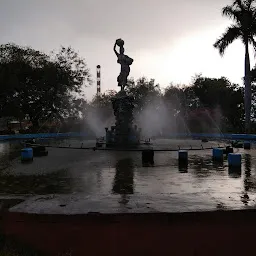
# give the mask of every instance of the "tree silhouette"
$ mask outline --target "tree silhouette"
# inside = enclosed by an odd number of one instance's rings
[[[85,103],[82,93],[83,87],[91,83],[90,74],[85,61],[70,47],[67,48],[61,47],[60,51],[55,54],[54,53],[49,56],[44,53],[35,50],[29,47],[24,47],[13,44],[0,45],[0,116],[13,116],[19,119],[23,119],[25,115],[29,115],[31,121],[34,127],[39,128],[39,121],[43,121],[48,120],[51,115],[61,119],[76,115],[83,110]]]
[[[244,78],[245,86],[244,100],[245,106],[245,131],[250,133],[251,127],[250,123],[251,113],[251,99],[252,101],[251,92],[251,83],[250,66],[249,45],[252,44],[256,49],[256,43],[254,39],[256,32],[256,0],[237,0],[231,5],[225,6],[222,10],[222,14],[227,17],[233,20],[233,24],[229,26],[219,39],[215,42],[214,47],[218,49],[220,54],[223,55],[227,47],[237,39],[241,39],[244,45],[245,49],[245,74]]]

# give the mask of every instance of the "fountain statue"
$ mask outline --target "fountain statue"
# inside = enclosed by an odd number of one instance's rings
[[[121,70],[119,75],[117,79],[118,85],[119,87],[120,85],[121,89],[122,92],[127,84],[127,79],[129,75],[130,71],[130,65],[132,65],[133,61],[133,59],[124,54],[124,41],[120,38],[121,39],[117,39],[114,46],[114,51],[118,59],[117,58],[117,62],[121,65]],[[119,46],[119,54],[118,51],[116,49],[116,46]]]
[[[130,73],[130,67],[133,63],[133,59],[124,54],[124,41],[121,39],[117,39],[114,46],[114,51],[117,57],[117,61],[121,66],[121,71],[117,79],[118,85],[122,88],[112,100],[112,105],[116,121],[114,126],[112,126],[110,130],[106,127],[106,146],[120,147],[127,146],[134,146],[140,144],[140,137],[141,129],[137,129],[137,125],[133,126],[133,112],[134,106],[133,101],[134,101],[133,97],[129,96],[125,90],[125,88],[127,85],[127,79]],[[117,45],[119,48],[119,53],[116,49]]]

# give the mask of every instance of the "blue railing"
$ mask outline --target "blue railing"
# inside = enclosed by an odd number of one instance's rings
[[[189,134],[185,133],[175,133],[177,134],[173,134],[169,137],[173,138],[177,137],[184,138],[196,138],[201,139],[205,138],[218,139],[239,140],[256,140],[256,134],[221,134],[217,133],[213,134],[201,133],[193,133]]]
[[[256,140],[256,134],[221,134],[193,133],[190,134],[186,133],[174,133],[169,136],[169,138],[193,138],[204,139],[202,138],[219,139],[240,140],[244,140],[248,141],[252,140]],[[36,138],[34,139],[45,138],[74,138],[78,137],[83,138],[87,137],[89,135],[87,133],[71,132],[69,133],[46,133],[30,134],[26,134],[4,135],[0,135],[0,141],[6,140],[25,139],[31,139]]]
[[[3,140],[27,139],[31,139],[36,138],[34,139],[45,138],[68,138],[81,137],[85,137],[88,135],[85,133],[72,132],[68,133],[47,133],[29,134],[24,134],[6,135],[0,135],[0,141]]]

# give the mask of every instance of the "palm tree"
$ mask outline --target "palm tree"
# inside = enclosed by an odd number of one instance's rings
[[[245,132],[248,133],[250,132],[251,101],[251,83],[250,66],[249,45],[252,44],[256,50],[256,43],[254,37],[256,34],[256,0],[237,0],[231,5],[225,6],[222,10],[222,14],[227,17],[233,20],[235,22],[230,26],[229,26],[219,39],[215,42],[214,47],[218,49],[222,57],[226,49],[233,41],[237,39],[241,39],[245,47],[245,73],[244,77],[245,89],[244,97],[245,113]]]

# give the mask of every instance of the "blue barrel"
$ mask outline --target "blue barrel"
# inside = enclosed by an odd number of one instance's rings
[[[21,161],[29,161],[33,160],[33,149],[31,148],[25,148],[21,150]]]
[[[212,152],[212,156],[214,160],[223,160],[223,149],[219,148],[213,148]]]
[[[241,154],[230,153],[229,155],[228,153],[228,163],[229,167],[240,167],[241,165],[242,160],[241,158]]]

